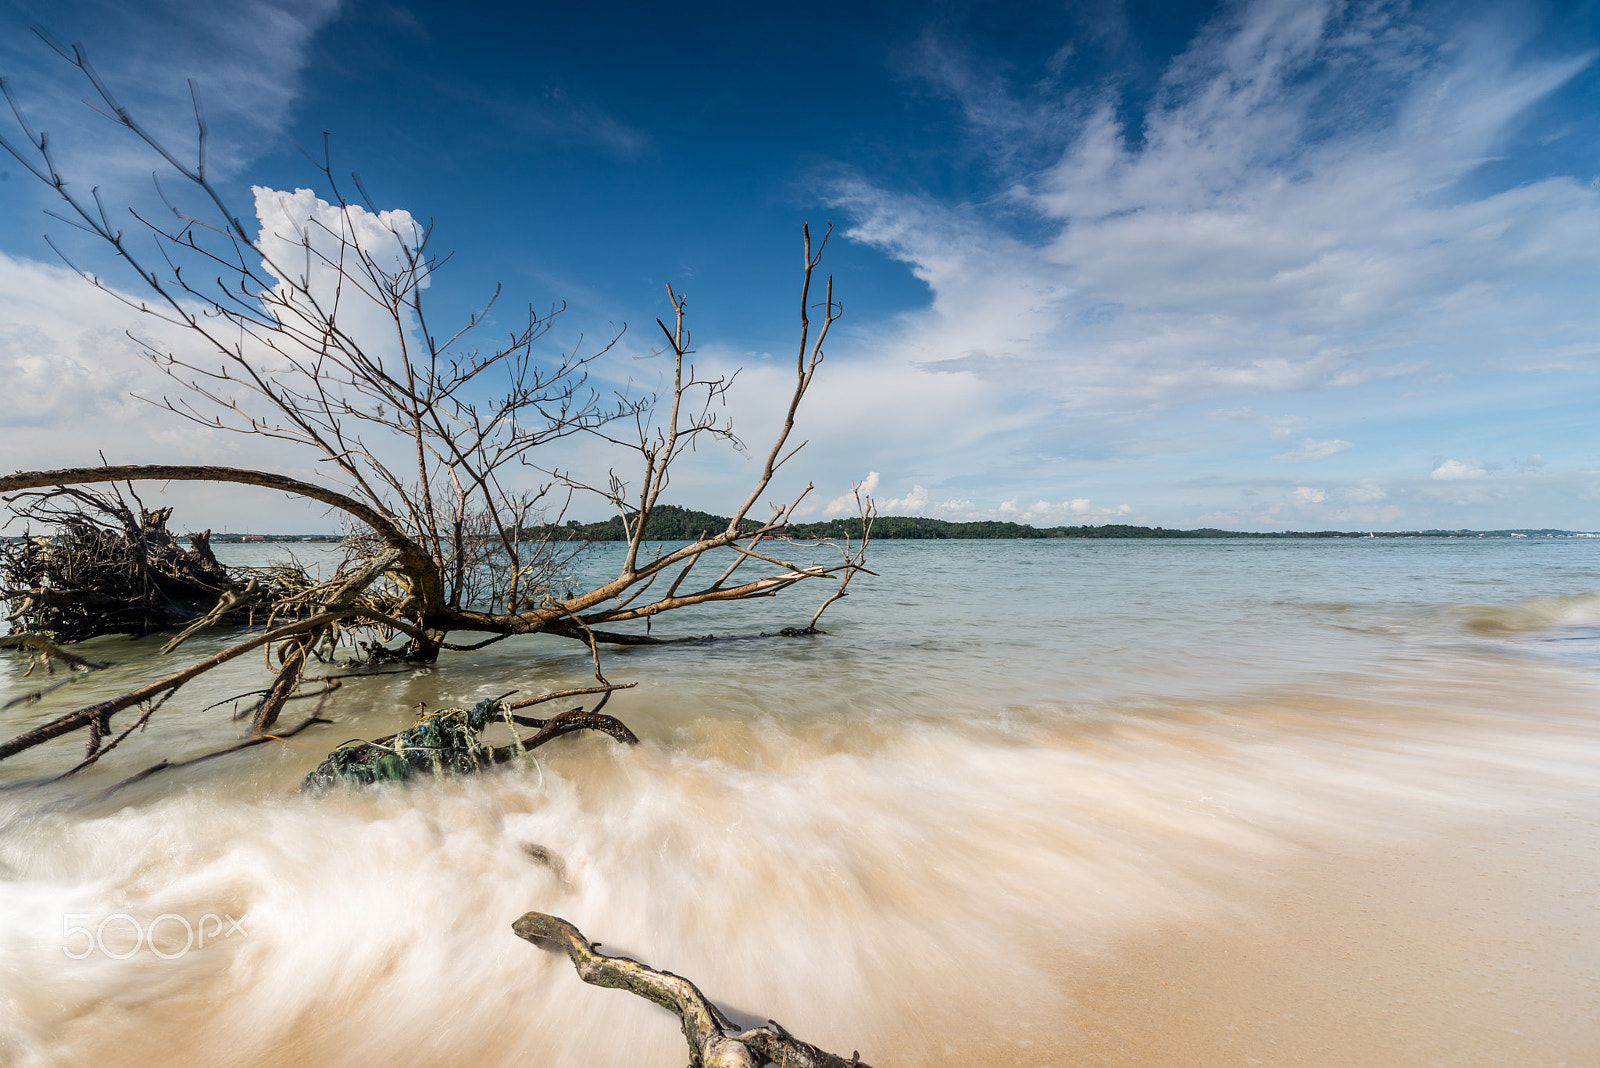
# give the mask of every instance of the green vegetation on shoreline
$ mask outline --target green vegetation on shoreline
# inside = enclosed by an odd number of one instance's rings
[[[1188,530],[1118,524],[1042,527],[1003,521],[955,522],[921,517],[879,516],[873,521],[872,536],[875,540],[943,540],[1079,538],[1088,539],[1159,539],[1238,538],[1265,539],[1400,537],[1549,537],[1572,536],[1580,532],[1553,529],[1369,531],[1311,531],[1247,532],[1208,528]],[[726,529],[728,518],[677,506],[658,505],[645,534],[652,541],[692,540],[706,533]],[[836,519],[816,523],[792,524],[791,535],[800,538],[833,538],[860,537],[860,519]],[[613,517],[604,522],[587,524],[571,521],[559,529],[581,539],[597,541],[624,540],[622,519]],[[551,528],[537,528],[526,533],[539,534]]]

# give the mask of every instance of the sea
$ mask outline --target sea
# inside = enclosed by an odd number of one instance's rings
[[[599,734],[572,734],[482,776],[302,795],[300,779],[339,743],[391,734],[428,708],[593,684],[588,648],[541,635],[443,655],[438,665],[342,679],[315,725],[283,740],[129,779],[238,742],[247,725],[234,716],[271,677],[259,653],[191,684],[95,766],[51,782],[84,756],[82,733],[0,762],[0,1064],[24,1066],[682,1066],[687,1056],[676,1017],[628,992],[585,985],[566,959],[514,937],[510,924],[530,909],[567,918],[601,948],[689,978],[741,1026],[775,1020],[806,1042],[877,1065],[1600,1066],[1600,537],[1410,539],[902,541],[873,544],[869,566],[808,637],[776,635],[806,622],[826,591],[801,586],[778,598],[658,616],[652,634],[697,640],[601,651],[605,677],[634,684],[606,705],[641,738],[633,747]],[[162,639],[95,639],[78,651],[116,665],[87,675],[26,673],[26,656],[0,658],[0,702],[55,688],[0,712],[6,737],[223,647],[210,633],[161,658]],[[217,546],[224,563],[258,566],[285,546]],[[614,545],[580,563],[591,578],[618,566]],[[302,699],[283,713],[285,733],[318,707]],[[291,547],[330,568],[326,549]]]

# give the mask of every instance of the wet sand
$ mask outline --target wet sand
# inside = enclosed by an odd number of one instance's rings
[[[1510,813],[1482,826],[1437,828],[1444,839],[1341,852],[1308,850],[1289,873],[1262,868],[1239,879],[1256,914],[1251,921],[1176,925],[1107,951],[1072,979],[1078,1007],[1069,1039],[1051,1053],[1050,1061],[1108,1068],[1139,1065],[1186,1066],[1288,1065],[1471,1068],[1600,1065],[1600,827],[1588,798],[1533,813]]]

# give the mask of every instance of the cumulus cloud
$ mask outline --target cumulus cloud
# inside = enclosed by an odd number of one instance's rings
[[[1014,497],[985,507],[965,498],[938,500],[921,484],[913,484],[910,491],[899,497],[872,496],[873,502],[879,515],[920,516],[954,521],[999,520],[1038,525],[1057,525],[1075,522],[1107,521],[1127,518],[1132,512],[1132,507],[1125,503],[1113,506],[1097,506],[1088,498],[1073,498],[1057,502],[1041,499],[1026,505]],[[847,493],[830,500],[821,509],[826,516],[845,516],[857,514],[855,494]],[[879,473],[873,470],[858,484],[862,498],[874,494],[882,482]]]
[[[873,470],[858,485],[857,491],[863,500],[870,496],[877,513],[881,515],[900,515],[939,518],[967,518],[973,507],[972,501],[957,499],[934,502],[928,490],[920,484],[914,484],[911,490],[901,497],[888,498],[873,496],[880,483],[880,474]],[[846,493],[829,501],[824,507],[824,514],[831,516],[857,514],[857,501],[855,493]]]
[[[286,192],[257,185],[251,188],[259,227],[257,245],[263,256],[263,268],[278,280],[274,292],[283,305],[279,315],[292,314],[301,300],[294,286],[309,291],[317,310],[307,322],[314,325],[319,314],[333,313],[343,332],[371,356],[397,358],[399,346],[393,318],[386,310],[381,276],[403,275],[407,272],[406,249],[415,249],[422,241],[423,229],[405,209],[371,212],[359,205],[335,206],[305,187]],[[350,264],[357,250],[366,266],[362,269],[339,270],[334,264]],[[426,289],[431,281],[425,272],[416,278],[417,287]]]
[[[994,513],[983,518],[996,518],[1033,525],[1063,525],[1079,522],[1107,521],[1126,518],[1132,513],[1132,507],[1125,503],[1114,506],[1096,507],[1088,498],[1076,498],[1056,503],[1041,499],[1030,505],[1022,505],[1014,498],[1001,503]]]
[[[878,472],[872,470],[865,479],[856,484],[852,492],[840,495],[827,503],[823,511],[829,515],[853,514],[857,511],[858,497],[864,499],[870,497],[879,485],[880,477]]]
[[[1292,500],[1299,505],[1306,505],[1319,504],[1325,501],[1327,497],[1325,490],[1304,486],[1299,486],[1292,492]]]
[[[1488,472],[1488,467],[1483,461],[1476,458],[1469,458],[1462,460],[1443,458],[1437,461],[1428,477],[1435,480],[1459,480],[1483,478]]]

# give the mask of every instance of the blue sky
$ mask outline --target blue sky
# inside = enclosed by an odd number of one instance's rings
[[[37,126],[50,128],[65,169],[118,203],[147,203],[151,160],[81,105],[72,72],[25,31],[37,21],[64,41],[81,41],[118,94],[179,145],[189,143],[186,77],[200,82],[213,132],[212,161],[243,211],[255,186],[289,192],[317,178],[296,149],[332,132],[336,166],[361,173],[379,206],[434,221],[437,247],[457,254],[431,286],[435,317],[464,313],[500,282],[509,308],[567,301],[557,342],[630,327],[601,380],[652,379],[650,321],[665,310],[664,282],[688,294],[701,365],[743,369],[732,415],[754,446],[777,401],[793,341],[801,221],[838,226],[827,260],[846,309],[800,429],[811,442],[794,467],[815,483],[814,518],[865,479],[886,514],[1277,529],[1549,526],[1600,530],[1600,59],[1600,5],[1574,4],[1155,3],[776,5],[480,5],[300,2],[167,3],[5,2],[0,8],[0,67]],[[198,459],[306,472],[307,459],[172,422],[135,399],[164,391],[122,335],[140,324],[64,269],[42,236],[105,268],[45,211],[50,195],[12,162],[0,160],[0,364],[22,400],[0,415],[0,464],[9,469],[92,463],[98,451],[130,460]],[[181,525],[308,530],[327,522],[247,491],[173,491]],[[724,512],[740,497],[754,460],[708,452],[673,485],[678,503]],[[580,445],[559,461],[603,470],[609,457]]]

